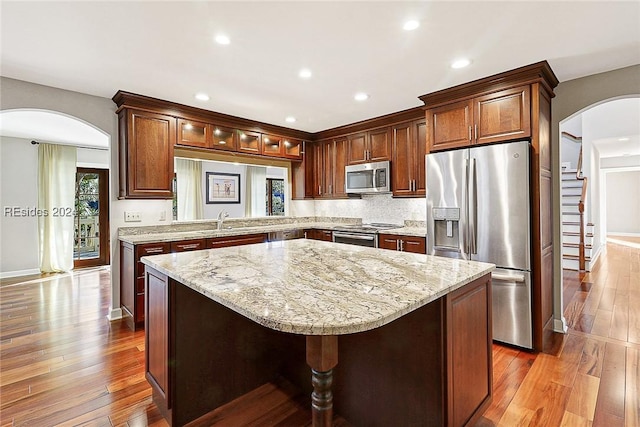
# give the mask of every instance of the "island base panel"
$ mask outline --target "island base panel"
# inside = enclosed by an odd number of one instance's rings
[[[169,278],[169,394],[171,401],[166,403],[172,425],[184,425],[261,386],[283,377],[308,396],[310,403],[313,390],[311,369],[307,363],[307,342],[305,336],[278,332],[262,326]],[[456,386],[451,383],[447,363],[453,362],[447,358],[447,336],[457,332],[447,328],[447,301],[445,296],[386,325],[370,331],[337,336],[338,358],[332,373],[333,410],[353,426],[422,425],[456,425],[448,412],[456,406],[447,400],[456,396],[449,388]],[[467,420],[475,418],[490,399],[490,385],[478,385],[489,393],[475,406]],[[490,293],[490,280],[488,275],[467,285],[463,289],[483,287]],[[480,364],[471,356],[465,363],[475,363],[478,368],[487,369],[485,363],[491,364],[491,353],[482,356]],[[484,326],[489,331],[491,326],[484,318]],[[154,393],[154,400],[163,398],[161,394]],[[490,381],[491,374],[480,376]],[[463,310],[465,305],[458,305],[457,309]],[[475,297],[468,302],[477,302]]]

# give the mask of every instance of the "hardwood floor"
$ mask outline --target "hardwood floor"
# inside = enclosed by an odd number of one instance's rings
[[[78,270],[72,275],[35,276],[0,281],[0,426],[21,425],[167,426],[151,399],[151,391],[144,377],[144,331],[130,332],[122,321],[110,323],[106,318],[109,303],[110,279],[109,269]],[[564,279],[565,315],[570,328],[567,334],[557,336],[556,344],[545,353],[533,354],[494,344],[494,399],[477,426],[640,426],[640,248],[610,243],[593,272],[582,276],[566,270]],[[239,402],[233,402],[199,420],[199,425],[274,425],[291,426],[308,425],[308,399],[280,384],[268,384],[255,391],[254,401],[266,402],[268,416],[237,410]],[[343,425],[344,420],[337,420],[336,425]]]

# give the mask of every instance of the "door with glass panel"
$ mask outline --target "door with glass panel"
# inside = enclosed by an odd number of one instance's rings
[[[108,212],[109,208],[108,199],[108,169],[77,168],[76,177],[76,187],[74,229],[74,268],[104,265],[109,264]]]

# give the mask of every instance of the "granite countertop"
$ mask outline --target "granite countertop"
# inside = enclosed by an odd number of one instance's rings
[[[132,244],[139,244],[161,242],[168,242],[193,239],[209,238],[246,235],[251,234],[298,230],[303,229],[319,229],[332,230],[336,228],[344,227],[345,223],[308,222],[310,223],[298,223],[271,225],[240,227],[236,227],[229,229],[217,230],[213,228],[193,231],[173,231],[142,234],[120,235],[118,240]],[[417,227],[402,227],[395,229],[382,231],[385,233],[412,236],[426,236],[426,229]]]
[[[304,239],[143,257],[142,262],[219,303],[266,327],[284,332],[308,335],[337,335],[361,332],[382,326],[492,271],[496,267],[492,264],[438,257]]]

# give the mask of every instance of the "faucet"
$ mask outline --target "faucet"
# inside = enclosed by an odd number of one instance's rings
[[[224,219],[228,217],[229,215],[225,210],[221,210],[218,215],[217,218],[217,230],[222,230]]]

